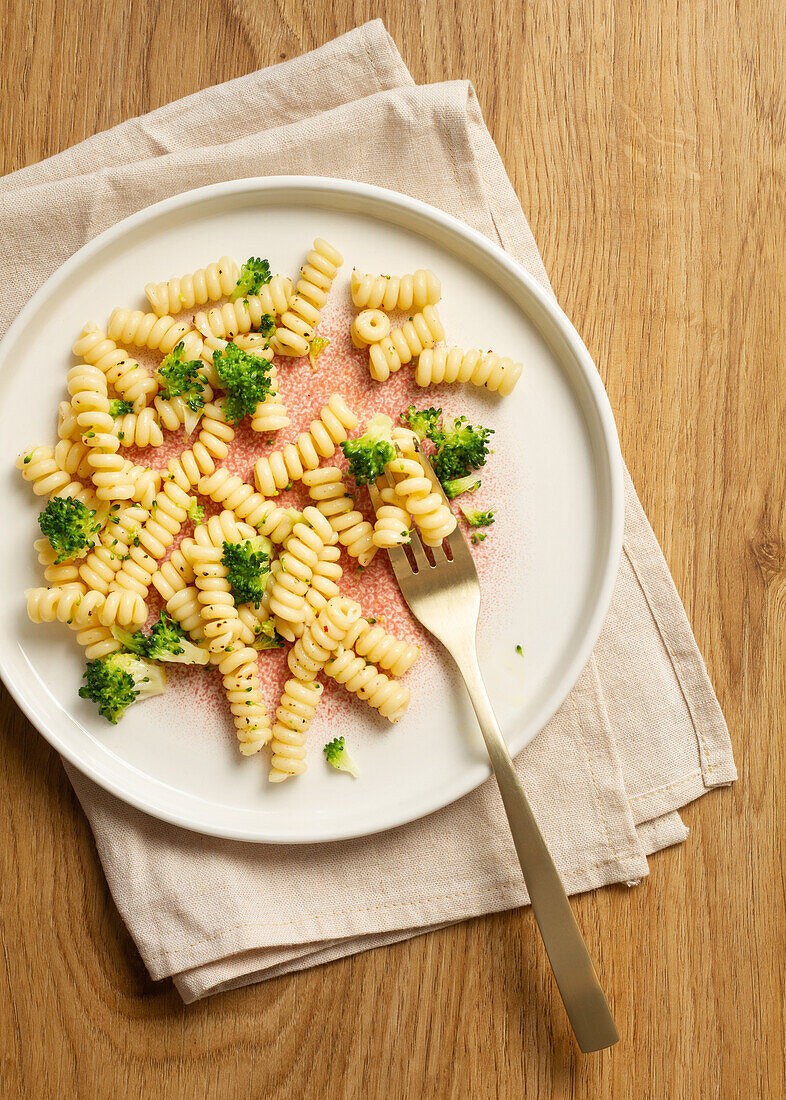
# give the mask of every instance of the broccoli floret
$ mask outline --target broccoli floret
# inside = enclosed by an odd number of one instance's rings
[[[414,405],[410,405],[405,413],[401,413],[401,419],[417,436],[421,442],[426,438],[432,438],[433,434],[438,431],[439,420],[442,410],[432,407],[417,411]]]
[[[471,541],[473,545],[477,545],[481,543],[486,540],[487,536],[487,532],[473,532],[471,536]]]
[[[112,399],[110,402],[109,413],[112,418],[116,418],[128,414],[133,413],[134,409],[133,403],[125,400],[117,399]]]
[[[269,375],[271,364],[264,358],[247,353],[231,342],[223,349],[216,349],[213,354],[213,364],[220,383],[226,392],[225,411],[228,419],[236,425],[247,415],[253,414],[258,404],[262,402],[271,390],[272,384]]]
[[[94,545],[95,539],[102,525],[95,510],[90,509],[79,500],[69,497],[53,497],[39,515],[39,524],[43,535],[47,537],[56,555],[55,562],[59,563],[71,559],[84,550]]]
[[[308,357],[310,365],[313,371],[317,369],[317,360],[319,357],[330,344],[330,340],[324,337],[314,336],[309,343]]]
[[[366,431],[363,436],[345,441],[340,444],[348,463],[349,470],[358,485],[368,484],[381,475],[386,465],[395,458],[395,450],[391,441],[392,419],[384,414],[376,414],[367,422]]]
[[[80,697],[91,700],[97,705],[100,714],[115,725],[132,703],[163,693],[166,686],[166,674],[164,668],[128,653],[113,653],[106,657],[88,661],[83,677],[84,683],[79,690]]]
[[[345,737],[339,736],[324,746],[324,752],[328,763],[332,765],[337,770],[346,772],[357,778],[360,774],[359,770],[349,754],[345,746]]]
[[[437,450],[432,462],[435,472],[441,482],[461,478],[484,465],[489,452],[488,441],[493,429],[472,426],[465,417],[454,418],[445,416],[441,430],[435,431],[431,437],[436,446]]]
[[[207,664],[209,659],[207,650],[191,642],[178,623],[161,610],[159,621],[154,624],[148,637],[142,631],[130,632],[115,625],[111,629],[113,636],[130,652],[150,660],[187,664]]]
[[[279,634],[275,628],[275,621],[273,617],[256,624],[254,629],[255,635],[252,645],[255,649],[262,651],[282,648],[285,643],[285,639]]]
[[[469,505],[459,502],[459,508],[463,514],[466,520],[471,527],[487,527],[494,523],[495,511],[481,511],[473,508]]]
[[[271,337],[275,331],[276,325],[275,316],[272,314],[262,314],[259,322],[252,331],[256,331],[267,338]]]
[[[198,360],[184,361],[184,343],[180,342],[164,358],[158,368],[157,375],[161,385],[160,396],[166,400],[181,396],[188,408],[195,412],[201,412],[204,406],[204,395],[203,391],[206,381],[201,371],[202,363]]]
[[[238,282],[230,297],[230,301],[235,301],[247,295],[258,293],[262,285],[269,283],[271,278],[271,273],[268,260],[257,257],[250,257],[241,267]]]
[[[142,630],[130,631],[115,624],[110,627],[112,634],[121,644],[125,650],[138,656],[143,658],[147,656],[147,650],[148,638]]]
[[[481,483],[479,478],[474,474],[470,474],[465,477],[442,481],[443,489],[450,500],[464,493],[477,491]]]
[[[236,604],[253,603],[258,606],[262,599],[269,575],[269,568],[272,546],[270,540],[261,535],[241,542],[235,543],[223,542],[222,564],[227,568],[227,576]]]
[[[203,523],[205,518],[205,508],[198,503],[198,499],[195,497],[191,497],[189,506],[187,510],[187,517],[196,523]]]

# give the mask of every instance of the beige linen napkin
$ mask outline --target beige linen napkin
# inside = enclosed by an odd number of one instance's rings
[[[143,206],[189,188],[228,179],[266,174],[317,174],[367,181],[406,192],[455,214],[502,246],[550,289],[538,250],[467,82],[416,87],[383,26],[376,20],[302,57],[202,92],[137,119],[0,181],[0,227],[2,231],[0,330],[5,328],[39,283],[90,237]],[[295,847],[257,846],[202,837],[156,821],[116,800],[69,766],[67,770],[91,824],[114,898],[154,979],[171,976],[186,1001],[424,932],[468,917],[524,904],[528,900],[494,782],[428,818],[384,834],[345,843]],[[615,882],[635,882],[647,873],[647,855],[688,835],[676,811],[687,802],[736,777],[726,726],[664,560],[627,474],[625,546],[612,607],[594,655],[559,713],[516,762],[566,886],[573,893]]]

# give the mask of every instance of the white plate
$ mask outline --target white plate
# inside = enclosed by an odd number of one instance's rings
[[[42,582],[32,546],[40,504],[12,466],[17,453],[35,443],[54,441],[56,405],[64,393],[71,343],[87,318],[103,323],[115,304],[144,308],[144,283],[189,271],[226,253],[242,260],[250,253],[268,256],[274,271],[295,273],[315,235],[325,236],[347,259],[336,281],[324,324],[334,341],[315,376],[303,361],[281,371],[294,424],[280,435],[291,439],[321,406],[333,385],[348,393],[362,414],[378,407],[396,413],[413,397],[422,405],[439,404],[496,429],[494,447],[477,503],[498,509],[498,519],[478,554],[484,601],[480,629],[480,659],[492,699],[512,751],[521,750],[560,708],[588,659],[608,608],[618,564],[623,522],[621,463],[615,427],[604,389],[586,348],[563,313],[524,270],[484,237],[432,207],[389,191],[341,180],[276,177],[235,181],[184,193],[140,212],[94,239],[61,267],[28,303],[0,345],[0,511],[6,517],[0,602],[0,674],[22,710],[60,753],[104,787],[143,810],[184,827],[225,837],[268,842],[317,842],[370,834],[428,814],[472,790],[490,773],[463,690],[447,656],[432,641],[409,676],[413,703],[394,728],[337,686],[329,687],[310,733],[310,766],[304,776],[280,785],[267,784],[268,751],[249,759],[239,756],[215,678],[204,672],[174,675],[166,696],[132,708],[118,726],[108,725],[77,694],[84,660],[69,630],[59,624],[35,626],[26,619],[22,589]],[[407,366],[382,387],[370,383],[361,355],[348,346],[349,272],[354,264],[364,271],[397,273],[430,266],[443,279],[441,314],[451,344],[492,348],[524,361],[524,373],[513,395],[503,400],[471,386],[415,391]],[[419,636],[402,604],[389,610],[395,593],[384,554],[361,579],[347,563],[346,584],[371,613],[387,610],[396,629]],[[327,768],[320,747],[339,732],[345,733],[363,773],[358,782]]]

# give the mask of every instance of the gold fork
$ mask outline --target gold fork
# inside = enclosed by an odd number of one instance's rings
[[[498,784],[531,903],[566,1011],[581,1051],[589,1052],[609,1047],[618,1041],[618,1032],[557,871],[531,809],[490,702],[479,667],[476,648],[476,629],[480,608],[480,588],[474,561],[466,540],[457,527],[440,547],[430,547],[433,565],[413,525],[409,546],[414,566],[401,545],[387,550],[402,595],[416,618],[443,644],[457,665],[470,697]],[[419,457],[430,480],[447,505],[448,501],[425,453],[417,446]],[[375,510],[382,504],[378,489],[373,484],[369,485]]]

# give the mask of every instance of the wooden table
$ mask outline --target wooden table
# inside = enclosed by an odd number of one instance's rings
[[[207,86],[311,49],[368,17],[383,16],[418,83],[470,77],[544,256],[555,290],[601,368],[617,418],[625,456],[688,611],[732,731],[741,781],[687,809],[688,843],[652,858],[650,877],[638,889],[608,888],[575,900],[577,914],[615,1008],[623,1040],[613,1051],[582,1058],[574,1048],[529,911],[501,914],[185,1008],[168,983],[151,983],[112,904],[86,823],[56,756],[3,693],[0,769],[3,949],[0,995],[2,1097],[458,1097],[727,1098],[783,1095],[784,913],[783,800],[775,801],[785,771],[781,717],[786,701],[783,666],[786,601],[786,397],[784,277],[784,104],[782,3],[610,1],[488,0],[316,4],[136,0],[12,2],[4,12],[0,72],[2,172],[20,168],[125,119]]]

